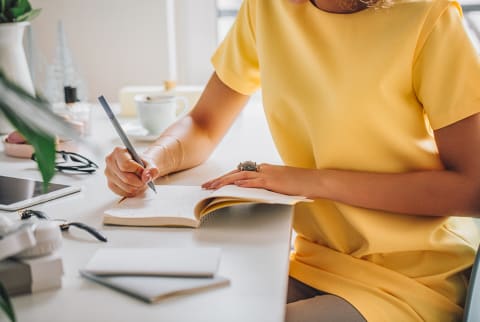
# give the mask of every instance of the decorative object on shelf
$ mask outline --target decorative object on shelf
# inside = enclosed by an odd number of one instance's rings
[[[76,87],[68,86],[64,86],[64,92],[65,104],[61,104],[61,109],[58,113],[54,107],[54,112],[64,117],[70,123],[78,126],[79,133],[84,136],[90,134],[91,118],[91,108],[89,103],[82,101],[78,98],[77,89]]]
[[[0,0],[0,70],[13,82],[30,94],[34,96],[35,92],[31,78],[23,45],[23,39],[25,28],[29,25],[28,21],[34,18],[40,13],[40,9],[32,9],[28,0]],[[0,116],[0,133],[8,133],[13,129],[3,115]]]
[[[65,99],[66,99],[64,90],[66,87],[71,88],[76,88],[76,95],[79,101],[86,101],[88,97],[87,91],[85,83],[74,65],[73,59],[67,41],[66,33],[62,21],[58,21],[57,28],[57,46],[55,52],[55,57],[53,63],[47,67],[46,74],[46,85],[44,91],[46,98],[55,105],[64,105]]]

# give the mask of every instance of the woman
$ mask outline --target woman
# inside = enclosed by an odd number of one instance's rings
[[[443,0],[394,1],[388,8],[378,3],[372,7],[359,0],[247,0],[243,4],[235,24],[212,58],[215,71],[198,103],[189,115],[170,127],[145,153],[146,170],[134,162],[124,149],[117,148],[107,158],[106,174],[112,191],[130,197],[145,190],[145,183],[162,175],[195,166],[204,161],[225,133],[252,93],[261,86],[265,111],[274,140],[285,166],[262,164],[253,171],[234,171],[203,184],[205,188],[214,189],[226,184],[263,188],[287,194],[308,196],[316,202],[297,205],[295,211],[294,228],[298,234],[291,259],[288,301],[286,317],[287,321],[448,321],[461,320],[468,276],[464,273],[472,264],[478,242],[475,226],[467,216],[476,216],[480,207],[480,97],[480,65],[478,57],[463,28],[459,3]]]

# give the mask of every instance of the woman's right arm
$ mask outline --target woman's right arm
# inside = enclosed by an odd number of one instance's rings
[[[133,160],[126,149],[117,147],[106,157],[106,165],[105,174],[107,178],[109,188],[114,192],[122,196],[134,196],[146,190],[146,183],[166,174],[194,167],[205,161],[223,137],[248,100],[249,96],[241,94],[231,89],[220,80],[214,72],[199,100],[192,111],[171,126],[141,155],[146,164],[145,169]]]

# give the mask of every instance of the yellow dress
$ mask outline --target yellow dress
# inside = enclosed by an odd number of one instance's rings
[[[287,0],[246,0],[233,27],[212,58],[213,65],[221,80],[240,93],[251,94],[261,86],[265,112],[274,141],[285,165],[321,169],[325,168],[392,173],[443,168],[430,130],[444,127],[480,111],[480,64],[479,59],[463,28],[459,3],[445,0],[396,1],[390,9],[368,9],[352,14],[334,14],[321,11],[310,3],[294,4]],[[461,319],[467,281],[464,272],[472,263],[478,243],[477,231],[471,218],[413,216],[364,209],[326,200],[317,200],[313,203],[298,205],[295,210],[294,228],[298,234],[290,265],[290,275],[318,289],[341,296],[350,302],[370,321],[452,321]]]

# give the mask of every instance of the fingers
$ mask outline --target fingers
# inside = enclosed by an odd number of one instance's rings
[[[144,184],[137,176],[135,173],[122,172],[118,167],[116,163],[111,166],[107,166],[105,170],[105,174],[108,180],[108,185],[111,190],[120,195],[125,196],[131,196],[136,194],[141,191],[141,189]]]
[[[313,191],[312,187],[308,187],[304,183],[308,181],[304,178],[310,178],[314,174],[311,172],[316,170],[296,168],[287,166],[274,165],[262,163],[256,167],[256,171],[245,171],[233,170],[224,175],[204,183],[201,187],[208,189],[218,189],[226,185],[232,184],[240,187],[251,188],[260,188],[288,195],[308,195],[308,191]]]
[[[239,170],[233,170],[229,172],[221,176],[222,177],[215,178],[206,182],[202,184],[202,188],[207,189],[217,189],[212,187],[216,185],[216,183],[222,180],[222,178],[228,177],[228,176],[239,172]]]
[[[147,187],[147,186],[144,185],[144,186],[138,189],[134,189],[129,191],[125,190],[125,188],[121,188],[111,181],[109,181],[108,184],[108,186],[110,189],[111,190],[118,195],[128,197],[133,197],[145,191]]]
[[[138,194],[146,189],[145,183],[142,180],[144,169],[139,164],[132,160],[131,156],[126,149],[116,147],[113,152],[106,157],[106,167],[104,172],[108,181],[108,187],[115,193],[124,196],[133,196]]]
[[[233,184],[244,187],[252,187],[265,188],[266,182],[266,176],[264,172],[266,168],[267,164],[262,164],[258,167],[261,171],[245,171],[233,170],[224,175],[209,181],[203,184],[201,188],[208,189],[218,189],[222,187],[229,184]]]
[[[154,166],[153,167],[153,162],[147,159],[142,159],[145,165],[145,169],[141,169],[143,170],[140,176],[139,176],[144,183],[146,183],[154,180],[160,176],[160,172],[158,168]]]

